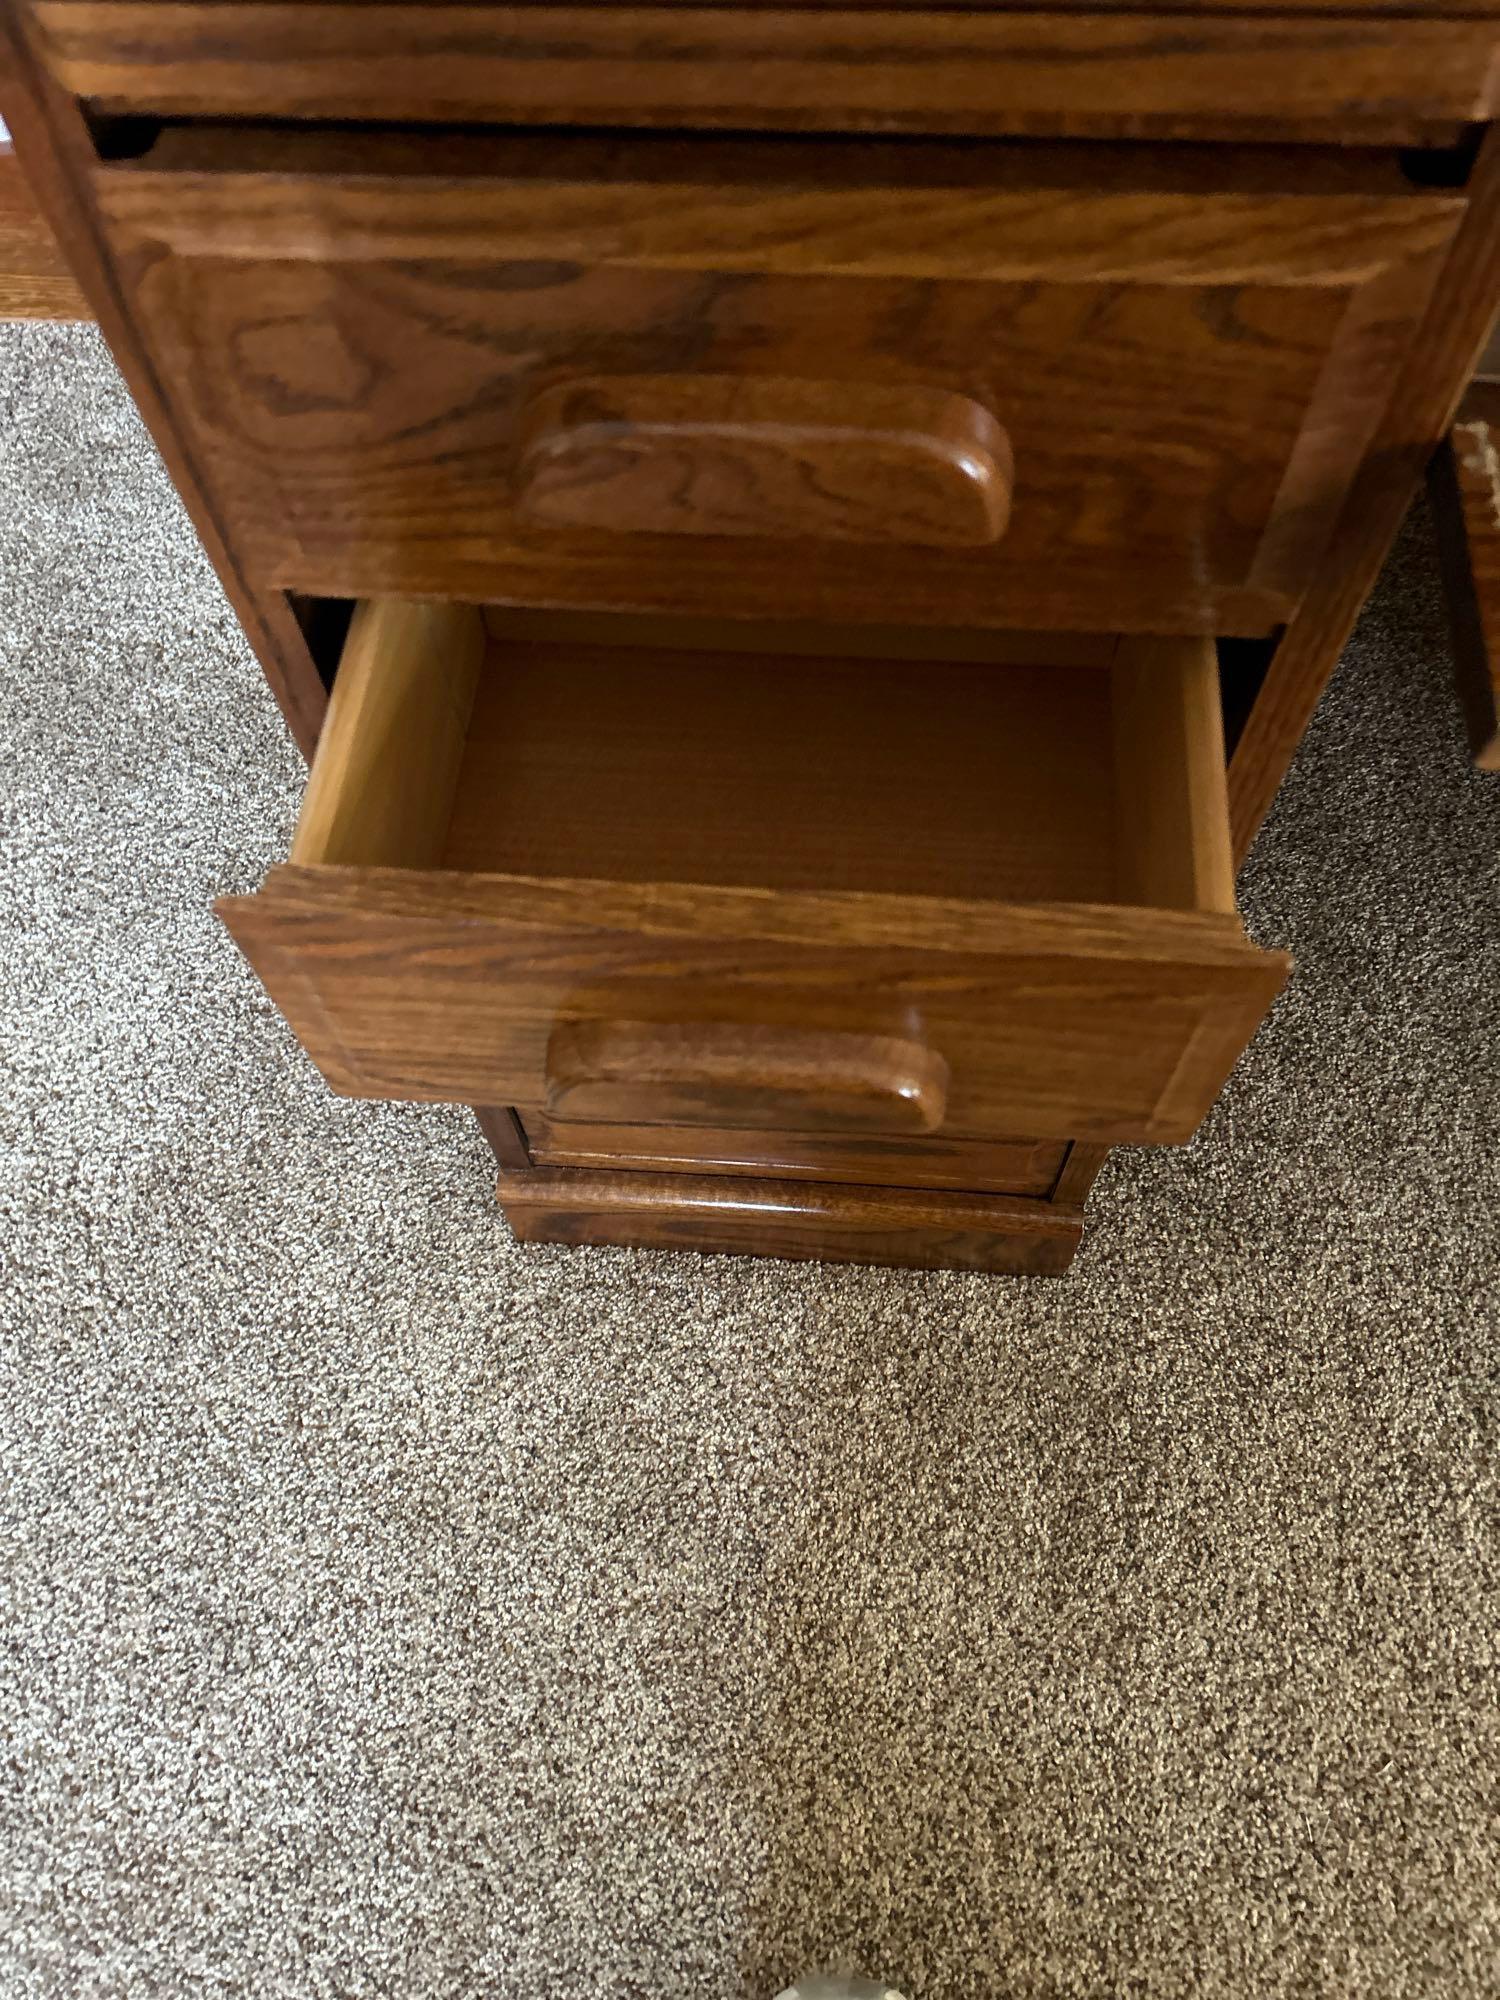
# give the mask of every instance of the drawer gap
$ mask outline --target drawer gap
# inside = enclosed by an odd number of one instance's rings
[[[1227,753],[1232,756],[1268,673],[1284,628],[1270,635],[1258,638],[1219,637],[1216,642],[1222,697],[1223,724]]]

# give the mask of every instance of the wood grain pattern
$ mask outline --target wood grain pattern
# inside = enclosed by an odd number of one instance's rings
[[[660,375],[567,382],[543,393],[522,413],[517,478],[519,512],[537,522],[613,532],[763,537],[979,548],[1000,538],[1009,517],[1012,473],[1010,445],[1002,427],[972,399],[923,388],[709,375]]]
[[[605,645],[651,652],[684,651],[722,655],[753,654],[763,659],[782,657],[842,658],[941,665],[1107,667],[1115,660],[1120,642],[1118,634],[1026,629],[954,630],[869,623],[841,626],[766,618],[736,620],[612,612],[602,613],[530,609],[493,605],[484,607],[485,626],[493,639],[512,646],[542,644],[587,649]]]
[[[61,320],[91,320],[94,316],[70,270],[53,233],[41,215],[12,146],[0,140],[0,318],[34,318]]]
[[[83,36],[66,60],[112,64],[125,95],[146,88],[229,92],[224,108],[262,116],[306,109],[321,90],[339,117],[448,116],[447,105],[467,105],[459,116],[520,119],[573,115],[562,105],[562,92],[577,92],[577,104],[628,121],[1211,136],[1216,141],[1236,134],[1432,140],[1453,134],[1453,121],[1488,114],[1493,105],[1496,28],[1489,7],[1470,10],[1472,19],[1437,19],[1443,10],[1418,0],[1390,0],[1394,19],[1334,18],[1345,12],[1342,0],[1322,0],[1299,21],[1300,0],[1261,12],[1260,0],[1222,10],[1209,3],[1178,14],[1118,10],[1109,26],[1097,18],[1063,19],[1069,2],[1060,0],[1047,16],[1018,10],[992,13],[981,4],[964,10],[933,8],[916,0],[898,13],[856,2],[840,8],[386,6],[367,0],[357,10],[309,3],[274,10],[221,0],[220,4],[143,5],[43,0],[50,27]],[[1208,410],[1215,388],[1233,427],[1244,414],[1235,371],[1259,367],[1259,347],[1300,349],[1310,372],[1300,381],[1282,372],[1268,391],[1261,427],[1278,439],[1281,485],[1273,496],[1230,510],[1241,535],[1231,591],[1216,572],[1214,615],[1236,631],[1267,631],[1288,608],[1292,623],[1237,755],[1233,779],[1236,842],[1244,850],[1372,574],[1425,452],[1444,425],[1440,410],[1458,394],[1466,354],[1474,351],[1500,294],[1493,247],[1500,236],[1500,176],[1492,137],[1468,192],[1470,208],[1458,256],[1447,264],[1417,347],[1408,339],[1420,299],[1419,257],[1438,258],[1442,250],[1410,251],[1379,268],[1368,266],[1334,321],[1290,314],[1274,323],[1268,339],[1260,324],[1261,304],[1235,287],[1318,288],[1315,251],[1303,275],[1226,275],[1181,263],[1167,277],[1124,274],[1102,260],[1113,252],[1083,240],[1072,268],[1060,259],[1050,278],[1019,278],[1025,311],[1011,295],[993,299],[1010,277],[983,278],[994,304],[967,329],[981,343],[992,339],[994,322],[1024,319],[1038,285],[1088,282],[1088,258],[1113,271],[1143,311],[1139,329],[1110,319],[1108,302],[1095,301],[1118,368],[1121,354],[1135,353],[1131,395],[1151,400],[1154,368],[1164,381],[1175,370],[1189,385],[1188,404]],[[257,396],[291,391],[279,446],[259,435],[229,444],[197,427],[196,413],[188,425],[192,459],[181,449],[174,463],[211,535],[226,521],[234,544],[231,584],[261,620],[258,644],[274,624],[276,593],[248,534],[218,491],[206,500],[192,463],[228,465],[240,449],[262,456],[247,486],[253,498],[297,499],[303,491],[294,422],[335,426],[344,416],[328,407],[345,388],[336,341],[349,325],[376,325],[380,333],[371,358],[378,369],[430,365],[433,338],[453,339],[455,327],[481,327],[482,340],[510,371],[537,326],[503,316],[498,324],[474,308],[495,273],[472,254],[478,230],[455,221],[461,202],[448,209],[461,274],[456,284],[443,262],[449,239],[424,241],[419,201],[406,235],[372,230],[366,246],[336,270],[324,263],[315,286],[293,299],[292,317],[305,308],[305,326],[286,330],[285,346],[308,348],[304,375],[288,370],[288,381],[272,380],[281,366],[280,340],[255,329],[251,285],[235,270],[239,319],[226,319],[240,345],[234,351],[235,379],[248,372]],[[485,940],[502,898],[504,923],[515,925],[514,948],[526,979],[536,971],[527,942],[546,930],[552,958],[543,969],[561,979],[564,944],[552,940],[549,925],[571,934],[577,950],[567,970],[574,983],[595,963],[586,934],[588,923],[641,939],[661,939],[661,954],[683,947],[680,928],[716,921],[727,936],[753,923],[804,950],[825,946],[834,932],[840,950],[862,935],[865,947],[887,950],[897,941],[878,929],[882,921],[899,922],[898,898],[852,894],[843,908],[760,885],[753,918],[694,884],[524,883],[509,891],[451,876],[421,910],[434,922],[419,940],[408,869],[390,871],[408,878],[405,887],[363,871],[354,902],[360,923],[346,930],[331,960],[333,979],[352,969],[377,1008],[390,1007],[392,988],[381,989],[379,962],[388,945],[366,921],[405,927],[402,947],[421,960],[418,984],[430,976],[450,981],[450,1002],[458,1014],[489,978]],[[1123,694],[1131,670],[1128,657],[1111,706],[1113,814],[1123,796],[1122,781],[1134,771],[1148,804],[1117,820],[1105,839],[1089,834],[1075,852],[1108,859],[1113,882],[1158,879],[1182,902],[1222,901],[1222,853],[1214,854],[1214,819],[1151,731],[1152,698],[1160,692],[1143,669],[1134,703]],[[423,436],[433,446],[433,487],[451,482],[436,505],[413,504],[403,520],[437,539],[443,507],[492,500],[481,484],[462,496],[464,427],[487,423],[495,398],[493,367],[452,370],[454,399],[447,411],[416,402],[405,410],[406,428],[369,426],[359,439],[369,477],[350,484],[351,519],[367,533],[362,507],[389,508],[377,531],[396,541],[402,498],[397,460]],[[559,1176],[549,1199],[570,1218],[557,1226],[576,1235],[597,1231],[610,1241],[732,1238],[748,1248],[764,1248],[775,1239],[783,1206],[775,1191],[747,1205],[760,1211],[721,1227],[702,1223],[695,1199],[672,1208],[660,1185],[668,1174]],[[1116,911],[1060,907],[1016,911],[956,902],[945,916],[921,896],[905,898],[919,949],[945,935],[957,952],[961,921],[973,940],[1074,954],[1080,938],[1102,952],[1114,978],[1133,947]],[[89,284],[115,292],[113,252],[104,248],[79,176],[86,143],[76,110],[38,77],[30,84],[37,101],[47,103],[41,122],[53,141],[49,202],[66,229],[91,233]],[[886,360],[874,371],[879,381],[916,381],[935,348],[916,300],[934,282],[919,272],[853,272],[836,277],[842,289],[851,285],[880,284],[889,310],[866,323],[887,341],[899,326],[899,359],[911,372],[886,374]],[[694,370],[705,366],[689,342],[696,325],[724,341],[723,297],[732,285],[711,288],[690,259],[685,265],[670,260],[682,255],[665,228],[648,250],[653,278],[686,276],[699,281],[696,298],[683,294],[663,321]],[[773,594],[775,577],[769,564],[748,597],[763,620],[769,608],[785,613],[748,637],[751,651],[777,636],[814,662],[834,648],[817,646],[812,623],[822,616],[851,617],[837,594],[821,603],[804,582],[794,588],[790,602]],[[573,559],[522,578],[515,596],[539,602],[638,603],[628,586],[622,598],[611,595],[607,579],[574,591]],[[1161,602],[1161,576],[1153,567],[1150,525],[1143,525],[1144,582],[1121,578],[1119,618],[1108,621],[1127,629],[1152,629],[1151,606]],[[1171,320],[1163,293],[1196,288],[1193,309],[1201,318],[1223,320],[1213,337],[1195,336],[1197,344],[1157,350],[1155,326]],[[908,657],[922,658],[922,622],[943,615],[913,593],[902,609],[879,611],[862,639],[878,658],[893,620],[906,619]],[[159,379],[154,374],[159,337],[148,325],[144,347],[111,299],[113,334],[126,348],[133,377],[155,392],[157,425],[162,427]],[[1089,1140],[1069,1146],[1050,1191],[1063,1203],[1078,1201],[1104,1156],[1104,1143]],[[164,259],[152,239],[123,232],[111,240],[130,249],[129,284],[145,280],[188,297],[190,280],[161,270]],[[457,546],[455,568],[443,588],[487,596],[496,567],[492,546]],[[697,636],[679,632],[687,652],[729,648],[717,617],[728,601],[711,578],[697,600],[702,608]],[[1098,383],[1068,338],[1060,341],[1058,378],[1067,390],[1069,413],[1088,408]],[[513,1170],[532,1177],[531,1153],[512,1112],[483,1114],[489,1132]],[[734,1133],[659,1127],[659,1143],[679,1148],[673,1175],[691,1178],[692,1142],[735,1151]],[[190,406],[211,406],[222,385],[198,380],[206,351],[187,341],[173,357]],[[363,588],[383,576],[386,587],[416,590],[431,552],[370,563]],[[293,965],[299,946],[277,918],[275,943],[288,968],[287,977],[302,981],[301,1005],[320,1006],[317,963]],[[949,1140],[940,1132],[901,1145],[906,1157],[927,1151],[933,1172],[946,1171],[938,1151],[946,1147],[971,1160],[983,1144],[1002,1149],[1012,1141]],[[318,519],[320,589],[341,594],[352,586],[326,520]],[[863,1222],[800,1214],[789,1232],[804,1244],[821,1230],[837,1245],[860,1239]],[[1153,801],[1165,787],[1170,817],[1199,828],[1185,858],[1152,822]],[[317,264],[319,213],[299,211],[311,224],[270,262]],[[618,349],[628,347],[636,323],[580,311],[579,323],[611,326],[608,366],[621,370]],[[1373,446],[1369,462],[1351,490],[1331,546],[1326,532],[1351,477],[1350,436]],[[212,226],[204,227],[195,246],[177,259],[194,267],[193,283],[213,269],[215,248]],[[754,350],[762,328],[753,310],[727,323],[728,352],[737,342]],[[1192,946],[1223,968],[1230,918],[1211,946],[1198,918]],[[316,909],[294,897],[279,915],[337,928],[321,904]],[[201,306],[174,298],[174,323],[208,336]],[[1081,169],[1114,187],[1122,183],[1102,152],[1089,149]],[[1149,524],[1141,499],[1151,483],[1112,495],[1122,518],[1134,513]],[[1150,238],[1155,258],[1202,257],[1201,244],[1184,251],[1159,230]],[[725,1178],[759,1180],[753,1147],[738,1164],[714,1159]],[[791,229],[772,240],[769,255],[786,263],[789,281],[798,255]],[[878,202],[859,226],[875,244],[861,253],[889,257],[889,242],[878,238]],[[1335,191],[1329,155],[1308,162],[1309,186]],[[616,1166],[631,1156],[625,1129],[601,1124],[593,1128],[601,1145],[620,1135]],[[1204,1047],[1190,1042],[1183,1058],[1184,1074],[1202,1084]],[[586,276],[597,286],[600,271],[636,280],[636,267],[602,259]],[[421,285],[404,292],[401,250],[423,268]],[[407,153],[406,179],[426,171],[408,137],[393,141]],[[302,739],[309,740],[321,699],[313,694],[303,703]],[[284,492],[263,468],[280,448],[287,466]],[[833,1137],[824,1143],[879,1155],[880,1142]],[[1169,956],[1185,935],[1169,921],[1156,935]],[[913,1224],[908,1214],[901,1230],[914,1228],[931,1251],[938,1221]],[[974,620],[965,614],[954,637],[967,650],[975,647]],[[763,960],[734,956],[735,979],[764,970]],[[338,337],[331,345],[309,334],[321,312]],[[1025,614],[1025,623],[1064,618],[1062,592],[1051,611]],[[263,244],[230,255],[240,267],[263,260]],[[1348,11],[1374,17],[1388,0],[1365,0]],[[1393,361],[1404,353],[1400,393],[1390,398]],[[1246,417],[1243,464],[1259,465]],[[801,1175],[795,1162],[771,1175],[783,1187]],[[551,343],[560,323],[549,305],[542,329]],[[277,172],[274,138],[257,173]],[[269,374],[256,338],[279,350]],[[398,989],[408,976],[398,954],[389,954]],[[506,617],[540,615],[492,611],[487,621],[497,632]],[[548,274],[533,267],[525,279],[545,292]],[[231,432],[239,414],[226,402],[219,420]],[[1094,478],[1081,453],[1073,464],[1078,481]],[[322,1031],[335,1045],[342,1023],[325,1018]],[[958,394],[973,394],[975,383],[940,379]],[[861,650],[846,626],[835,649]],[[1045,310],[1035,327],[1039,358],[1047,331]],[[955,352],[973,351],[954,320]],[[1222,162],[1226,154],[1199,155],[1192,170],[1201,176],[1207,158]],[[1211,617],[1199,599],[1187,628]],[[19,9],[1,7],[0,38]],[[1328,362],[1316,387],[1312,360],[1321,354]],[[1086,578],[1077,602],[1099,601]],[[269,672],[287,680],[271,645]],[[563,1125],[563,1144],[574,1143],[580,1127]],[[758,282],[767,275],[756,269],[731,276]],[[1260,228],[1240,232],[1242,255]],[[401,201],[391,198],[392,224],[401,224]],[[1205,543],[1213,565],[1222,559],[1211,537]],[[1087,950],[1078,975],[1092,984]],[[661,610],[678,611],[679,599],[662,597]],[[813,1139],[796,1140],[808,1162]],[[264,293],[274,309],[280,299],[273,285]],[[473,826],[482,823],[483,803],[476,799]],[[359,46],[348,35],[358,11]],[[1132,841],[1139,839],[1145,862],[1133,858]],[[1225,454],[1221,477],[1228,479],[1233,453]],[[1036,1143],[1062,1153],[1063,1140]],[[1134,997],[1139,1004],[1149,982],[1138,982]],[[773,1138],[784,1152],[783,1137],[757,1135],[768,1146]],[[1384,410],[1372,432],[1367,414]],[[512,283],[524,258],[508,265]],[[990,60],[972,59],[981,42]],[[1225,218],[1227,243],[1238,225]],[[1168,704],[1166,723],[1182,719]],[[500,84],[498,58],[510,75]],[[1310,583],[1300,608],[1292,601]],[[1098,639],[1113,654],[1113,636]],[[997,1240],[989,1215],[991,1255]]]
[[[516,1113],[510,1108],[475,1106],[474,1111],[482,1132],[500,1166],[510,1172],[528,1172],[534,1163],[525,1132]]]
[[[1471,388],[1459,410],[1457,422],[1428,469],[1454,641],[1455,677],[1475,762],[1481,769],[1500,772],[1500,385],[1486,384]]]
[[[1052,1191],[1052,1200],[1062,1204],[1082,1204],[1107,1160],[1111,1149],[1103,1145],[1079,1142],[1071,1146]]]
[[[799,1051],[827,1036],[905,1045],[932,1070],[916,1102],[951,1135],[1170,1140],[1188,1137],[1287,971],[1284,960],[1249,946],[1234,915],[1111,903],[1146,886],[1163,896],[1217,883],[1213,867],[1143,866],[1153,841],[1200,839],[1206,773],[1167,787],[1156,751],[1151,827],[1121,840],[1118,820],[1144,792],[1111,761],[1140,754],[1136,732],[1113,727],[1107,670],[926,668],[920,682],[869,661],[765,661],[754,675],[696,655],[507,648],[481,670],[441,850],[427,790],[414,820],[366,810],[369,773],[387,771],[389,731],[368,756],[333,731],[313,773],[320,825],[369,831],[369,853],[343,838],[339,864],[276,869],[259,894],[219,908],[324,1075],[346,1092],[559,1109],[559,1036],[570,1053],[562,1083],[582,1088],[580,1051],[596,1060],[597,1115],[651,1121],[652,1080],[601,1059],[610,1046],[715,1056],[654,1077],[660,1122],[745,1123],[752,1068],[779,1125],[822,1124]],[[1208,642],[1139,647],[1130,673],[1196,683]],[[435,765],[409,703],[350,704],[347,716],[401,714],[417,767]],[[390,827],[410,824],[416,865],[391,867]],[[380,656],[363,615],[350,638],[361,673]],[[1217,737],[1183,729],[1181,756],[1218,759]],[[424,672],[398,647],[387,652],[402,688]],[[1165,712],[1194,705],[1188,693],[1153,695]],[[848,1125],[869,1124],[866,1108],[848,1102]],[[360,798],[343,811],[336,794],[352,784]]]
[[[1192,14],[965,8],[471,5],[361,5],[358,38],[350,36],[348,7],[309,0],[238,0],[238,4],[191,5],[179,0],[35,0],[51,63],[69,89],[110,106],[200,116],[819,129],[1149,137],[1320,136],[1331,120],[1348,136],[1415,144],[1434,127],[1487,118],[1494,104],[1495,27],[1486,19],[1362,18],[1363,9],[1330,18],[1198,8]]]
[[[1212,646],[1198,640],[1166,641],[1124,640],[1110,674],[1116,796],[1117,877],[1121,896],[1149,906],[1189,908],[1232,914],[1236,907],[1229,827],[1224,739],[1218,670]]]
[[[541,1166],[826,1180],[840,1183],[1014,1194],[1043,1200],[1050,1197],[1073,1149],[1058,1141],[948,1139],[939,1134],[904,1133],[898,1140],[866,1135],[768,1131],[764,1128],[574,1123],[529,1111],[523,1124],[528,1146],[526,1163]]]
[[[1124,641],[1116,668],[988,662],[908,662],[770,654],[746,663],[739,656],[594,645],[540,645],[504,639],[476,691],[441,863],[450,870],[868,891],[1010,901],[1116,902],[1233,913],[1223,749],[1213,645],[1203,639]]]
[[[560,1021],[549,1040],[546,1056],[547,1113],[574,1121],[690,1123],[852,1133],[926,1133],[941,1125],[946,1109],[948,1069],[941,1057],[909,1037],[722,1022],[635,1022],[606,1020]]]
[[[1088,149],[659,140],[443,141],[428,177],[393,170],[411,149],[343,135],[166,135],[146,165],[101,169],[98,196],[132,262],[135,304],[257,574],[291,588],[336,595],[444,595],[533,605],[926,625],[1269,632],[1286,618],[1310,577],[1463,207],[1462,196],[1406,188],[1385,160],[1215,155],[1198,162],[1144,148],[1106,159]],[[806,555],[767,535],[628,535],[533,522],[516,502],[527,407],[561,382],[609,377],[738,378],[750,395],[774,380],[825,380],[833,362],[850,398],[939,390],[993,413],[1015,448],[1010,526],[989,548],[890,547],[875,566],[858,543],[823,542]]]
[[[523,1241],[672,1248],[924,1268],[954,1268],[1010,1274],[1061,1275],[1079,1246],[1082,1220],[1079,1209],[994,1196],[824,1185],[806,1182],[541,1169],[499,1178],[499,1199],[515,1234]]]
[[[1189,1138],[1285,977],[1286,960],[1251,948],[1232,919],[1167,912],[940,903],[935,899],[536,881],[371,869],[286,869],[274,870],[258,896],[224,899],[217,907],[319,1069],[344,1094],[532,1106],[546,1104],[546,1046],[559,1020],[678,1020],[918,1038],[950,1068],[946,1132],[1174,1143]]]
[[[1463,191],[1414,186],[1388,151],[1228,147],[1198,159],[1170,147],[908,145],[898,142],[634,135],[430,134],[415,148],[409,135],[269,125],[254,128],[166,126],[139,157],[98,167],[99,200],[114,223],[185,258],[275,256],[330,265],[389,258],[563,259],[625,270],[696,270],[773,275],[1185,284],[1362,283],[1400,258],[1445,247],[1465,210]]]
[[[1160,5],[1144,9],[1140,0],[1053,0],[1048,11],[1089,15],[1134,14],[1153,18],[1231,14],[1397,15],[1409,19],[1500,19],[1497,0],[1166,0]],[[901,0],[894,9],[891,0],[657,0],[657,5],[701,14],[706,4],[746,12],[782,11],[899,12],[908,17],[946,16],[956,11],[980,14],[1028,11],[1014,0],[966,0],[958,11],[953,0]],[[418,5],[472,15],[477,22],[504,23],[517,6],[554,14],[557,0],[360,0],[362,39],[371,49],[399,48],[408,24],[406,18]],[[165,5],[176,5],[197,17],[199,32],[214,35],[221,54],[228,46],[219,31],[227,26],[231,42],[236,38],[247,0],[58,0],[58,4],[80,14],[91,8],[116,8],[133,24]],[[579,7],[619,8],[620,0],[575,0]],[[338,4],[338,0],[319,0],[320,5]]]
[[[1246,855],[1360,612],[1431,454],[1447,433],[1490,330],[1500,301],[1500,130],[1489,128],[1468,186],[1469,212],[1428,307],[1420,336],[1413,347],[1342,512],[1318,576],[1277,649],[1231,760],[1229,779],[1232,835],[1237,861]]]
[[[1112,901],[1118,894],[1111,676],[1101,669],[897,662],[500,643],[476,690],[464,763],[440,860],[455,871],[860,891],[1014,900]]]
[[[297,744],[310,755],[325,711],[326,693],[290,605],[280,591],[251,584],[238,548],[232,549],[213,496],[202,476],[189,440],[181,431],[153,356],[125,302],[119,275],[93,200],[89,169],[96,157],[79,107],[60,90],[34,53],[31,13],[15,0],[0,0],[0,112],[25,159],[30,189],[97,321],[266,677]]]
[[[354,860],[413,867],[436,865],[445,845],[486,638],[481,616],[474,607],[372,600],[358,607],[346,642],[291,853],[293,862],[335,864]]]

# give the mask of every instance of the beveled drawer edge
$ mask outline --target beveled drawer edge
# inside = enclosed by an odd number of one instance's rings
[[[1082,1208],[1071,1205],[994,1196],[806,1182],[547,1169],[500,1174],[497,1194],[512,1229],[521,1241],[699,1250],[918,1268],[957,1268],[1006,1274],[1061,1275],[1072,1261],[1082,1234]]]

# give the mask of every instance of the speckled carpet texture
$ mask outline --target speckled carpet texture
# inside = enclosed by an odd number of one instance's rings
[[[1,1995],[279,2000],[765,2000],[802,1970],[879,1973],[915,2000],[1254,2000],[1314,1996],[1486,2000],[1500,1992],[1496,1361],[1500,1284],[1500,785],[1468,770],[1448,682],[1448,641],[1425,520],[1414,519],[1324,704],[1243,884],[1253,934],[1296,953],[1296,979],[1191,1147],[1115,1155],[1072,1277],[1051,1282],[514,1246],[493,1200],[493,1161],[465,1111],[338,1102],[306,1062],[209,910],[285,853],[300,769],[271,700],[97,336],[81,328],[0,330],[0,996],[4,1077],[0,1155]]]

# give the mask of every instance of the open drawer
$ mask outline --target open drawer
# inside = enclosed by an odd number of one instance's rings
[[[292,853],[257,894],[223,900],[219,910],[324,1076],[347,1094],[515,1105],[563,1121],[862,1133],[1176,1142],[1189,1138],[1284,979],[1288,962],[1247,942],[1234,909],[1215,654],[1206,639],[1093,641],[1068,665],[1055,641],[1032,663],[1013,639],[987,660],[935,663],[538,641],[475,608],[382,600],[357,609]]]

